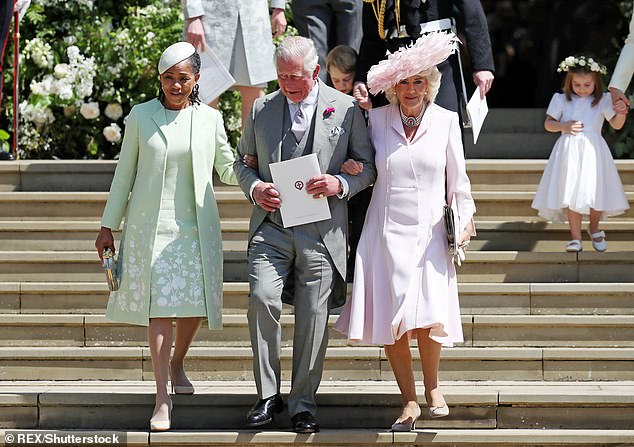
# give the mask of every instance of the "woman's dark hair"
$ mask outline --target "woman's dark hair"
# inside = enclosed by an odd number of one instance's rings
[[[184,60],[188,62],[191,68],[194,75],[200,74],[201,64],[201,60],[200,55],[195,51],[191,56]],[[189,100],[191,104],[200,104],[201,102],[199,95],[199,86],[197,83],[189,96]],[[159,84],[158,100],[164,105],[165,95],[162,89]]]

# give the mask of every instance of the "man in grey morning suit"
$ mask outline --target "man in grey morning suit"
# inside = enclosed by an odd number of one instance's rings
[[[295,329],[293,341],[293,364],[291,389],[287,402],[294,430],[298,432],[317,432],[315,394],[320,382],[327,343],[327,327],[329,308],[341,305],[345,299],[345,287],[347,239],[347,198],[372,184],[376,176],[373,151],[362,114],[352,98],[327,86],[317,79],[320,68],[317,53],[311,40],[298,36],[285,39],[274,53],[280,90],[256,101],[246,123],[238,147],[238,161],[234,165],[242,189],[254,203],[249,230],[248,266],[251,297],[248,316],[254,360],[254,372],[259,398],[246,417],[249,426],[263,425],[271,421],[274,413],[282,412],[282,400],[280,396],[280,317],[283,299],[295,305]],[[317,154],[322,174],[307,181],[306,191],[315,197],[327,196],[332,219],[284,229],[279,212],[280,198],[272,182],[269,164],[311,153]],[[357,176],[339,175],[339,168],[349,157],[364,164],[364,170]],[[245,154],[258,156],[258,169],[247,168],[241,161]]]

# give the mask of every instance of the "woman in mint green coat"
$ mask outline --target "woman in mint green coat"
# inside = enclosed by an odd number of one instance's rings
[[[233,169],[234,153],[227,141],[222,118],[219,112],[199,102],[197,83],[199,77],[200,59],[193,46],[182,41],[167,48],[159,61],[161,90],[158,98],[133,107],[128,117],[120,156],[102,218],[100,233],[95,244],[101,258],[104,249],[115,249],[111,229],[118,229],[125,211],[126,216],[118,258],[119,290],[111,293],[106,315],[115,321],[148,326],[148,335],[157,390],[156,402],[149,428],[157,431],[170,429],[172,405],[167,385],[170,377],[175,394],[191,394],[195,391],[184,371],[184,357],[205,316],[211,329],[220,329],[222,322],[222,244],[219,217],[212,181],[212,172],[214,167],[224,183],[238,184]],[[176,318],[176,332],[174,352],[171,360],[172,318]]]

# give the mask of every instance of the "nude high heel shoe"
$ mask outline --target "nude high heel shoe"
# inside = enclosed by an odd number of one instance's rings
[[[425,396],[428,403],[428,408],[429,414],[431,418],[440,418],[445,417],[449,415],[449,408],[446,402],[441,406],[432,406],[429,404],[431,401],[431,396],[428,397],[428,395],[426,392]]]
[[[194,386],[190,384],[191,385],[175,385],[174,382],[173,375],[172,377],[171,362],[170,364],[169,371],[170,375],[170,379],[172,394],[183,395],[193,395],[195,391]]]
[[[396,421],[391,427],[391,431],[396,432],[409,432],[415,429],[415,424],[421,413],[420,407],[417,407],[416,416],[412,418],[411,416],[406,419],[402,421]]]
[[[182,395],[193,395],[195,391],[193,385],[174,385],[174,383],[172,380],[171,384],[172,392],[173,394]]]
[[[150,430],[154,432],[163,431],[167,431],[171,429],[171,414],[173,406],[171,399],[168,404],[168,419],[157,419],[154,417],[150,419]]]
[[[430,416],[432,418],[438,418],[445,417],[449,415],[449,408],[447,404],[444,404],[446,405],[435,407],[428,407]]]

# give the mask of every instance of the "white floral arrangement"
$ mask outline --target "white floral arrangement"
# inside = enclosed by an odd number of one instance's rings
[[[559,65],[556,72],[569,72],[570,69],[579,67],[579,68],[594,72],[600,73],[602,75],[607,75],[607,69],[605,65],[601,64],[597,61],[592,58],[587,58],[584,56],[567,56]]]

